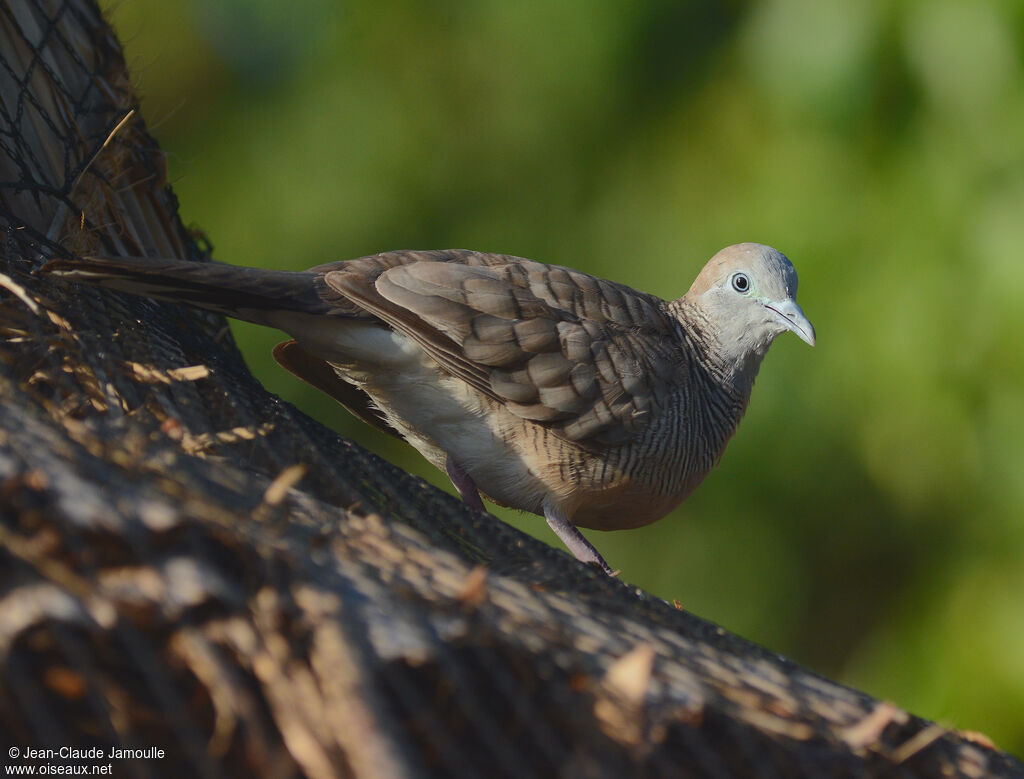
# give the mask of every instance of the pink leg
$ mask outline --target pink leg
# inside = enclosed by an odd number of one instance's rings
[[[464,502],[472,508],[484,511],[485,509],[477,487],[471,477],[449,457],[446,461],[446,472]]]
[[[563,511],[550,504],[546,501],[544,506],[545,516],[550,527],[559,537],[573,555],[581,562],[598,567],[606,574],[613,577],[618,576],[618,572],[612,569],[596,549],[567,518]]]

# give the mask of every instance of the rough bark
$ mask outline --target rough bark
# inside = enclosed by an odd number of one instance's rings
[[[35,277],[31,271],[51,256],[90,252],[206,258],[201,242],[180,224],[159,148],[146,132],[116,39],[90,0],[8,0],[0,3],[0,219],[4,234],[0,290],[0,729],[9,745],[163,748],[163,758],[113,760],[115,775],[329,776],[1024,776],[1024,765],[984,744],[837,685],[670,605],[591,570],[399,471],[270,395],[250,376],[219,317]]]

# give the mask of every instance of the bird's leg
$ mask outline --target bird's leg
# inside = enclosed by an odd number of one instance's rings
[[[617,576],[618,572],[614,571],[607,563],[596,549],[580,532],[559,509],[545,502],[544,507],[545,517],[550,527],[558,536],[569,550],[579,561],[600,567],[603,572],[610,576]]]
[[[472,478],[449,456],[446,460],[446,472],[464,502],[472,508],[484,511],[485,508],[476,485]]]

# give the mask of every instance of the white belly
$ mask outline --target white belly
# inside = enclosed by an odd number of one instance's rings
[[[433,465],[444,471],[449,457],[471,477],[480,490],[500,504],[542,514],[542,504],[549,491],[539,475],[546,470],[523,446],[522,427],[528,424],[500,408],[462,381],[439,370],[436,365],[412,339],[394,331],[370,324],[282,312],[274,325],[290,333],[304,349],[336,366],[354,384],[367,393],[390,424]],[[514,444],[511,428],[520,428]]]

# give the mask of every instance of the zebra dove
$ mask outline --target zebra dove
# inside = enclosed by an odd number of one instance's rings
[[[715,466],[745,411],[759,366],[774,337],[789,329],[813,347],[816,332],[796,302],[797,274],[786,256],[768,246],[748,243],[724,248],[708,262],[684,297],[670,301],[574,270],[511,256],[461,250],[388,252],[297,272],[273,271],[220,264],[144,258],[53,260],[42,270],[67,278],[207,309],[286,331],[295,339],[276,346],[274,356],[284,368],[328,394],[371,425],[405,439],[436,467],[445,470],[466,503],[483,510],[480,492],[499,504],[542,515],[577,559],[613,571],[576,526],[603,530],[633,528],[657,521],[685,499]]]

